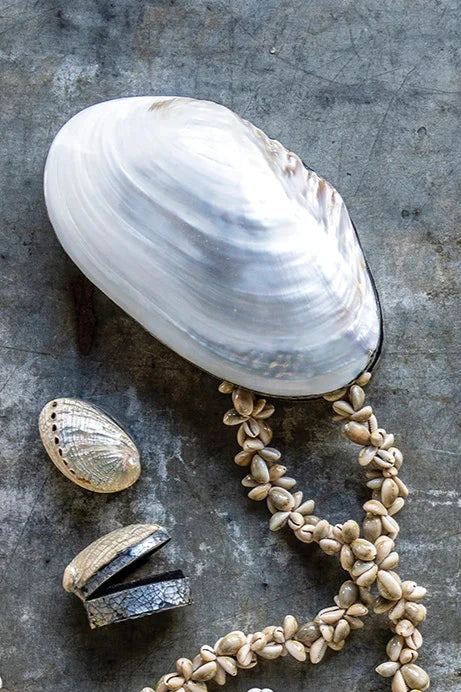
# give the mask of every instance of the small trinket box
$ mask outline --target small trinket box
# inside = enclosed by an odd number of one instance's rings
[[[96,540],[76,556],[63,572],[63,589],[76,595],[83,601],[88,616],[90,627],[95,628],[121,621],[136,618],[191,604],[192,600],[189,579],[179,570],[126,582],[116,582],[116,574],[158,550],[170,540],[168,532],[161,526],[154,524],[135,524],[118,529]]]

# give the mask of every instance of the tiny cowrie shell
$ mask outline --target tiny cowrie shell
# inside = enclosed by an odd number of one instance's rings
[[[391,621],[396,622],[402,618],[404,614],[405,608],[405,601],[402,597],[389,611],[388,617]]]
[[[176,662],[176,668],[179,673],[187,680],[189,679],[193,671],[192,661],[186,658],[179,658]]]
[[[301,642],[291,639],[290,639],[285,642],[285,647],[288,653],[296,660],[300,662],[304,662],[306,660],[307,656],[306,650],[304,646]]]
[[[400,663],[396,661],[396,662],[392,661],[388,661],[383,663],[376,667],[375,671],[381,676],[387,678],[392,677],[400,668]]]
[[[279,511],[272,515],[270,520],[269,525],[270,530],[274,532],[279,530],[285,526],[290,516],[290,512],[283,512]]]
[[[174,691],[179,690],[183,685],[185,681],[183,677],[176,674],[176,673],[172,673],[164,676],[164,683],[169,690]]]
[[[288,524],[290,528],[294,531],[295,531],[301,528],[304,524],[304,519],[303,515],[297,512],[290,512],[289,515]]]
[[[263,410],[266,404],[266,399],[262,398],[254,402],[252,414],[255,417],[257,417],[259,413]]]
[[[302,491],[296,491],[292,493],[292,494],[295,501],[295,505],[294,506],[293,511],[298,511],[298,507],[302,504],[303,499],[303,495]]]
[[[328,555],[333,555],[341,551],[341,543],[333,539],[328,538],[324,538],[319,541],[319,545],[322,550]]]
[[[253,395],[250,391],[240,388],[235,388],[232,393],[232,398],[235,410],[242,416],[251,416],[253,409]]]
[[[382,532],[382,526],[381,517],[374,515],[369,515],[364,518],[363,524],[363,530],[364,538],[371,542],[375,542]]]
[[[258,655],[266,659],[272,660],[278,658],[283,653],[283,648],[282,644],[274,642],[270,642],[272,643],[267,644],[263,649],[258,652]]]
[[[273,435],[272,429],[266,421],[260,419],[260,431],[259,435],[261,440],[264,444],[263,446],[269,445],[272,439]]]
[[[416,627],[413,634],[405,638],[405,642],[406,646],[415,650],[420,648],[422,645],[423,639],[421,634]]]
[[[404,638],[409,637],[413,634],[414,630],[414,624],[410,620],[404,619],[398,622],[396,626],[396,633],[404,637]]]
[[[369,419],[373,412],[371,407],[369,406],[365,406],[359,410],[354,413],[351,417],[352,422],[353,421],[364,422]]]
[[[332,606],[321,610],[316,617],[316,622],[329,625],[333,625],[337,623],[341,619],[345,613],[345,611],[343,608],[339,608],[335,606]]]
[[[241,481],[242,486],[249,488],[254,488],[258,486],[259,485],[253,478],[249,473],[248,475],[244,477]]]
[[[217,664],[214,660],[204,664],[197,668],[192,674],[191,679],[197,682],[206,682],[212,679],[215,675],[217,671]]]
[[[416,601],[421,600],[425,596],[427,591],[424,587],[418,586],[413,582],[404,582],[402,586],[405,592],[405,598],[410,601]],[[409,588],[408,585],[412,585]]]
[[[211,646],[207,645],[205,645],[201,647],[200,651],[200,655],[203,661],[206,662],[216,660],[216,654],[214,650]]]
[[[308,500],[304,502],[297,508],[297,512],[298,512],[303,515],[303,516],[312,514],[315,508],[315,502],[312,500]]]
[[[358,577],[374,567],[375,566],[374,562],[370,561],[366,561],[356,560],[353,565],[350,571],[351,575],[356,580]]]
[[[409,490],[408,489],[404,482],[398,477],[396,477],[395,479],[394,477],[394,482],[398,485],[399,489],[399,495],[403,498],[407,498],[409,494]]]
[[[381,501],[383,505],[388,509],[398,497],[399,493],[399,488],[392,478],[386,478],[383,482],[381,489]]]
[[[405,500],[401,497],[398,497],[392,504],[392,505],[388,507],[388,512],[390,516],[392,516],[402,510],[405,504]]]
[[[268,483],[263,485],[259,485],[251,490],[248,494],[249,498],[256,501],[260,501],[265,500],[271,488],[271,484]]]
[[[371,463],[375,456],[378,448],[371,446],[367,446],[362,449],[359,454],[358,461],[361,466],[366,466]]]
[[[321,637],[312,643],[309,653],[311,664],[318,664],[323,658],[327,649],[327,642]]]
[[[307,646],[310,646],[312,642],[319,638],[320,631],[318,626],[314,621],[310,621],[303,624],[298,630],[296,634],[296,638]]]
[[[383,484],[384,480],[382,476],[380,476],[370,480],[366,483],[367,487],[373,490],[381,488],[382,484]]]
[[[329,393],[323,395],[322,398],[326,400],[326,401],[333,402],[343,398],[342,397],[348,392],[347,388],[342,388]]]
[[[240,648],[246,643],[246,638],[243,632],[239,631],[233,631],[228,634],[222,638],[216,643],[214,648],[217,654],[221,656],[224,655],[230,656],[235,655]]]
[[[392,687],[391,685],[392,692],[408,692],[408,689],[401,672],[397,670],[393,677],[392,682]]]
[[[319,627],[321,634],[325,640],[325,641],[329,642],[333,640],[334,632],[334,628],[332,625],[320,624]]]
[[[237,661],[242,665],[247,665],[251,662],[252,658],[252,652],[250,644],[244,644],[237,653]]]
[[[394,447],[390,447],[389,450],[392,454],[394,458],[394,462],[396,467],[398,470],[401,468],[403,461],[403,457],[402,453],[398,448]]]
[[[364,511],[374,515],[384,516],[388,514],[387,510],[382,503],[376,500],[370,500],[365,502],[363,506]]]
[[[375,430],[369,434],[369,443],[374,446],[377,447],[381,447],[381,446],[384,441],[384,437],[381,432],[378,431],[380,430]]]
[[[218,388],[219,393],[228,394],[232,392],[234,388],[234,385],[229,382],[225,381],[222,381]]]
[[[253,456],[253,452],[244,450],[235,455],[234,460],[237,465],[242,467],[249,466],[251,462]]]
[[[343,400],[338,400],[333,403],[332,408],[338,415],[346,417],[354,414],[354,408],[347,402]]]
[[[363,587],[367,587],[374,583],[378,570],[377,566],[375,563],[371,568],[361,574],[356,580],[357,585]]]
[[[389,600],[399,600],[402,596],[402,589],[400,584],[391,572],[383,570],[379,570],[377,576],[377,585],[380,595]]]
[[[425,607],[421,604],[419,604],[412,602],[407,602],[405,608],[405,613],[408,619],[415,625],[417,625],[424,621],[425,621],[427,612]]]
[[[423,691],[428,689],[430,683],[430,679],[428,675],[422,668],[415,664],[410,663],[402,666],[401,671],[403,677],[407,685],[412,688],[417,688]]]
[[[217,662],[224,670],[228,675],[232,675],[232,678],[236,676],[238,671],[236,662],[229,656],[218,656]]]
[[[333,640],[337,643],[346,639],[350,632],[350,626],[346,619],[340,619],[335,628]]]
[[[253,418],[249,418],[243,425],[244,430],[249,438],[255,438],[259,435],[260,429],[259,423]]]
[[[339,603],[340,607],[344,608],[348,608],[356,602],[358,598],[359,594],[359,590],[356,584],[353,581],[349,580],[343,583],[340,588],[338,596]]]
[[[313,543],[313,526],[305,524],[303,527],[295,531],[295,535],[301,542],[306,543]]]
[[[251,650],[257,652],[264,648],[267,642],[266,635],[262,632],[255,632],[252,641],[250,645]]]
[[[385,437],[384,435],[384,440],[381,446],[381,449],[387,450],[394,445],[394,435],[391,433],[386,433]]]
[[[275,642],[283,644],[285,641],[285,636],[283,628],[279,626],[275,627],[272,633],[272,637]]]
[[[277,449],[269,447],[266,447],[260,451],[260,456],[267,461],[272,462],[276,462],[281,458],[281,454]]]
[[[293,497],[291,493],[287,490],[283,488],[277,487],[272,487],[270,491],[270,496],[273,503],[277,509],[284,511],[290,511],[293,509],[295,502]]]
[[[365,446],[370,443],[371,437],[368,428],[360,423],[354,422],[356,421],[351,421],[343,426],[342,431],[345,436],[353,442]]]
[[[274,485],[278,487],[285,488],[283,489],[289,490],[295,486],[297,481],[293,478],[285,476],[282,477],[273,481]]]
[[[389,534],[393,539],[398,535],[399,531],[399,525],[395,519],[391,516],[383,516],[381,519],[384,530],[389,533]]]
[[[261,439],[257,439],[247,438],[243,443],[243,449],[246,451],[260,451],[264,446],[263,442]]]
[[[400,655],[399,660],[401,664],[405,664],[413,662],[417,660],[418,658],[418,652],[414,650],[409,648],[404,648],[406,649],[403,649]]]
[[[394,547],[394,541],[387,536],[381,536],[375,540],[375,545],[377,553],[376,556],[376,560],[377,564],[381,564],[379,563],[388,556]]]
[[[262,411],[261,410],[258,414],[258,418],[261,419],[266,419],[272,416],[275,411],[275,409],[274,405],[270,404],[266,404]]]
[[[368,422],[368,426],[371,432],[373,432],[377,430],[378,426],[377,420],[375,415],[374,414],[369,418]]]
[[[295,617],[291,615],[287,615],[284,619],[283,624],[283,629],[284,635],[286,639],[292,639],[298,629],[298,625],[297,621]]]
[[[223,424],[230,426],[238,425],[246,421],[246,417],[241,415],[233,408],[225,413],[223,417]]]
[[[242,424],[238,429],[237,434],[237,441],[240,446],[244,447],[244,444],[247,438],[246,439],[246,434]]]
[[[365,392],[360,386],[356,384],[357,385],[352,385],[349,391],[349,397],[353,407],[356,411],[362,408],[365,400]]]
[[[354,563],[355,558],[351,549],[348,545],[343,545],[340,552],[340,559],[341,565],[345,571],[349,571],[352,567]]]
[[[270,468],[269,472],[269,476],[271,481],[274,481],[280,478],[286,473],[287,469],[284,465],[276,464]]]
[[[329,532],[330,526],[329,522],[326,520],[321,520],[316,526],[314,530],[314,540],[319,541],[322,539],[327,537]]]
[[[354,617],[362,617],[368,614],[368,608],[362,604],[360,603],[356,603],[351,606],[350,606],[346,612],[347,615],[350,615]]]
[[[344,523],[342,528],[342,532],[343,538],[346,543],[351,543],[359,537],[360,533],[360,528],[357,522],[353,520],[349,520]]]
[[[399,561],[399,556],[397,552],[393,551],[385,558],[379,563],[379,568],[386,570],[391,570],[398,565]]]
[[[401,652],[403,648],[404,642],[403,637],[399,635],[394,635],[388,642],[386,648],[386,652],[391,661],[398,661]]]
[[[346,614],[344,618],[349,624],[351,629],[355,630],[358,629],[362,628],[364,625],[363,621],[358,618],[351,616],[347,615]]]
[[[255,454],[251,462],[251,474],[255,481],[261,484],[268,483],[270,478],[269,470],[265,461],[259,454]]]
[[[376,549],[373,543],[365,539],[357,538],[351,544],[351,548],[354,554],[358,559],[366,561],[374,560],[376,556]]]

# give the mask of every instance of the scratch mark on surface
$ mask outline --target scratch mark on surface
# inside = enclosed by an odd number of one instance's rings
[[[363,171],[355,191],[352,196],[353,199],[357,194],[363,180],[367,172],[367,168],[375,149],[383,128],[385,122],[398,96],[411,74],[415,71],[417,66],[415,65],[407,72],[398,88],[393,94],[390,100],[383,116],[378,126],[377,132],[373,142],[365,164],[364,163]]]
[[[34,500],[31,508],[27,516],[22,529],[14,547],[6,564],[5,569],[2,576],[0,580],[0,586],[2,585],[6,577],[13,559],[29,522],[33,514],[35,508],[39,499],[48,480],[49,472],[48,472]]]

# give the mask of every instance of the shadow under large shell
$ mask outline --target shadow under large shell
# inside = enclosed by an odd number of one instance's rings
[[[45,171],[45,197],[51,222],[64,248],[80,268],[103,291],[161,341],[193,363],[220,378],[268,395],[298,397],[320,395],[349,383],[372,364],[381,346],[381,318],[377,295],[350,217],[339,193],[280,144],[223,106],[207,101],[168,97],[135,97],[101,103],[77,114],[61,129],[50,148]]]

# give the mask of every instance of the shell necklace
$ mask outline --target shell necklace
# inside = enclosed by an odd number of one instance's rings
[[[176,661],[176,671],[162,676],[155,687],[155,692],[207,692],[207,683],[211,681],[224,686],[227,676],[237,676],[239,669],[255,668],[260,658],[272,660],[288,655],[300,662],[320,663],[328,650],[341,651],[352,630],[363,627],[363,618],[372,610],[376,613],[387,613],[392,633],[386,647],[387,659],[376,668],[377,674],[390,679],[392,692],[423,692],[429,688],[430,680],[426,670],[415,664],[423,639],[418,627],[426,619],[426,608],[418,602],[426,595],[426,589],[410,580],[403,581],[395,570],[400,559],[394,545],[400,528],[394,517],[404,506],[409,491],[398,475],[404,459],[401,452],[394,444],[394,435],[379,426],[372,407],[365,404],[365,386],[370,379],[370,373],[363,373],[352,386],[324,395],[324,399],[333,403],[334,420],[342,421],[342,435],[361,447],[357,462],[366,469],[367,486],[371,491],[371,499],[363,504],[365,515],[361,527],[354,519],[335,525],[314,514],[315,502],[304,498],[302,491],[293,491],[297,480],[286,475],[288,469],[280,463],[282,453],[270,446],[273,433],[267,421],[275,411],[274,406],[251,392],[224,381],[219,388],[220,393],[232,395],[233,407],[224,414],[224,425],[238,426],[237,440],[242,449],[234,458],[235,463],[251,471],[241,480],[251,500],[265,501],[271,516],[269,527],[274,532],[287,526],[302,543],[316,542],[327,555],[337,555],[350,578],[342,584],[332,606],[322,609],[312,620],[300,625],[294,615],[287,615],[281,625],[272,625],[254,633],[233,631],[220,638],[213,646],[203,645],[194,659],[180,658]],[[145,687],[142,692],[153,692],[153,688]],[[372,593],[375,585],[379,594]]]

